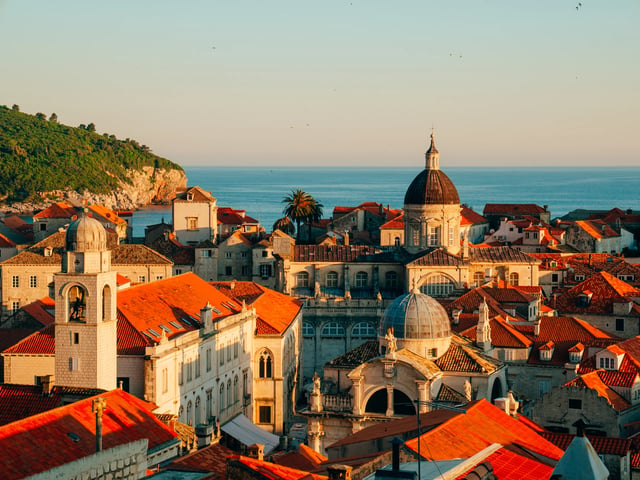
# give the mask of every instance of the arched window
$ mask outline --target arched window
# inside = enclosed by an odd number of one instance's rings
[[[326,280],[326,287],[332,288],[336,288],[338,285],[338,273],[334,271],[332,271],[327,273]]]
[[[259,378],[272,378],[272,365],[273,361],[271,353],[267,350],[263,350],[259,357]]]
[[[180,406],[178,412],[178,417],[180,422],[182,423],[186,423],[183,414],[184,416],[184,407],[182,406]]]
[[[400,237],[395,236],[397,237],[394,238],[394,244],[396,247],[400,246]]]
[[[229,407],[233,404],[232,401],[232,396],[233,394],[231,386],[232,387],[231,379],[230,378],[227,382],[227,406],[229,406]]]
[[[445,297],[451,294],[455,286],[454,282],[449,278],[443,275],[436,274],[428,277],[425,282],[420,288],[421,292],[434,297]]]
[[[239,392],[238,388],[239,388],[238,376],[236,375],[234,378],[234,392],[233,397],[234,403],[237,403],[239,398]]]
[[[191,426],[193,426],[192,411],[192,403],[190,400],[187,405],[187,424]]]
[[[68,315],[69,321],[86,322],[86,304],[87,292],[82,286],[76,285],[70,288],[67,298],[68,300]]]
[[[296,276],[296,287],[301,288],[307,288],[309,285],[309,275],[307,272],[301,271],[303,272],[298,272]]]
[[[511,272],[509,276],[509,284],[513,286],[518,286],[519,284],[519,274],[516,272]]]
[[[337,322],[327,322],[323,327],[321,333],[321,337],[345,337],[345,330],[343,326]]]
[[[224,382],[221,382],[219,394],[219,408],[221,412],[225,409],[225,399]]]
[[[111,288],[106,284],[103,289],[102,296],[102,320],[111,320],[113,313],[111,310],[112,305],[111,298]]]
[[[477,287],[482,285],[484,280],[484,272],[475,272],[473,278],[474,285]]]
[[[396,272],[392,271],[388,272],[386,272],[385,277],[385,285],[386,289],[390,290],[394,290],[397,289],[398,284],[398,277]]]
[[[315,336],[315,329],[312,324],[311,324],[307,322],[303,322],[302,327],[302,333],[303,337],[310,338],[311,336],[311,338]]]
[[[202,423],[200,407],[200,397],[197,397],[195,401],[195,425],[200,425],[198,424]]]
[[[355,288],[366,288],[368,283],[368,276],[367,272],[360,271],[356,273],[355,280]]]
[[[374,338],[378,335],[375,329],[370,323],[366,322],[361,322],[356,324],[355,324],[352,330],[352,337],[365,338]]]

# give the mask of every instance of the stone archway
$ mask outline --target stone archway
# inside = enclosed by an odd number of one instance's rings
[[[500,398],[504,396],[504,390],[502,384],[502,382],[500,378],[496,378],[493,383],[492,389],[491,392],[491,402],[493,403],[496,398]]]
[[[371,413],[386,414],[388,404],[387,397],[387,392],[386,388],[381,388],[372,394],[367,403],[365,409],[365,413]]]
[[[414,403],[405,393],[397,389],[394,389],[393,396],[394,415],[400,415],[411,416],[416,414],[416,411]]]

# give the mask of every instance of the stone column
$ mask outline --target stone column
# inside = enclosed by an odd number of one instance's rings
[[[362,415],[363,410],[361,404],[362,399],[361,394],[362,376],[357,378],[352,378],[353,388],[353,403],[352,410],[354,415]]]
[[[425,402],[428,401],[428,382],[424,380],[416,380],[415,382],[417,386],[419,403],[418,408],[418,413],[425,413],[429,411],[428,406]]]
[[[349,265],[345,263],[343,272],[344,278],[344,294],[345,298],[350,298],[350,290],[349,269]]]
[[[324,434],[323,428],[319,420],[315,419],[310,422],[308,430],[308,434],[310,446],[313,450],[319,453],[322,453],[322,438]]]
[[[388,404],[386,412],[386,416],[390,417],[394,416],[393,399],[393,393],[394,389],[392,384],[388,384],[386,387],[387,391],[387,400]]]

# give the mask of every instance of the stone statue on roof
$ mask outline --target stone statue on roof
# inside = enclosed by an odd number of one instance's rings
[[[464,384],[464,395],[468,402],[472,400],[472,387],[470,381],[467,379]]]
[[[388,328],[385,336],[386,344],[386,354],[391,356],[392,355],[396,353],[397,347],[396,339],[394,335],[393,330],[392,328]]]
[[[313,387],[312,394],[319,395],[321,392],[321,381],[319,376],[317,372],[314,372],[313,381]]]

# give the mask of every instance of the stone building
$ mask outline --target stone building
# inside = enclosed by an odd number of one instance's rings
[[[302,413],[307,416],[310,446],[321,454],[325,447],[338,441],[346,436],[370,425],[398,417],[426,412],[431,402],[464,403],[476,398],[496,399],[506,393],[506,372],[501,362],[486,355],[469,341],[451,334],[449,319],[445,310],[436,300],[414,289],[411,293],[400,296],[386,309],[382,319],[377,341],[369,341],[325,364],[323,381],[316,374],[313,388],[309,395],[309,406]]]

